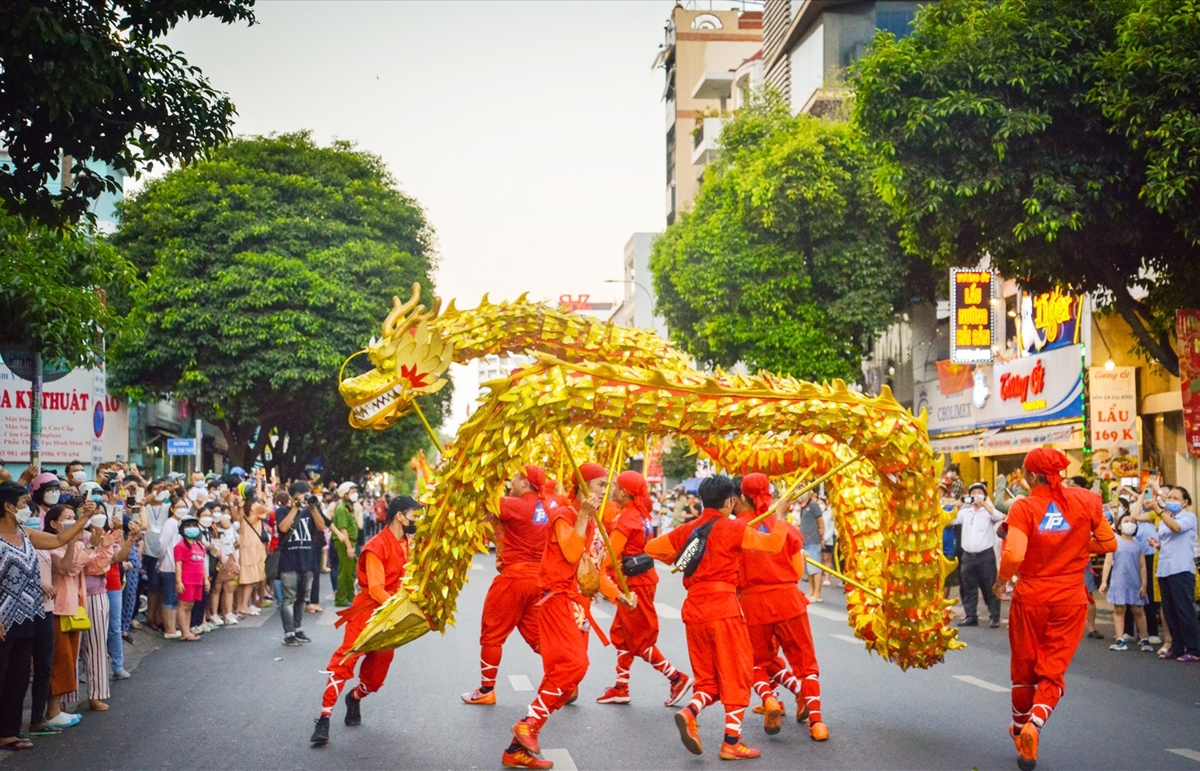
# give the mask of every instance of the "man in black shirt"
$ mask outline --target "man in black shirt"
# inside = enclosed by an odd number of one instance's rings
[[[294,482],[289,488],[290,503],[276,509],[276,520],[279,533],[279,569],[283,595],[280,605],[280,615],[284,630],[283,645],[296,646],[312,641],[301,629],[305,603],[308,598],[314,573],[318,568],[316,553],[313,547],[317,531],[325,531],[326,525],[318,500],[312,495],[308,482]]]

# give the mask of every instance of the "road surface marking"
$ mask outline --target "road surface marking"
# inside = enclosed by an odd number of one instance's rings
[[[655,603],[657,614],[660,618],[675,619],[681,619],[681,614],[680,610],[669,605],[665,605],[660,603]]]
[[[863,642],[858,639],[852,636],[841,634],[831,634],[830,636],[836,639],[846,642],[854,644],[860,644]]]
[[[1183,748],[1179,748],[1175,749],[1167,749],[1168,752],[1196,761],[1200,762],[1200,752],[1191,749]],[[556,768],[558,767],[556,762]]]
[[[592,616],[597,619],[612,619],[613,615],[602,609],[598,607],[594,607],[592,610]]]
[[[527,675],[508,675],[510,683],[514,691],[535,691],[534,687]]]
[[[810,616],[818,616],[818,617],[846,622],[848,618],[847,613],[822,607],[817,605],[809,604],[806,610]]]
[[[557,771],[577,771],[577,767],[567,749],[542,749],[542,758],[553,761],[553,768]]]
[[[1005,693],[1010,692],[1011,688],[996,684],[968,675],[953,675],[954,679],[988,690],[999,693]]]

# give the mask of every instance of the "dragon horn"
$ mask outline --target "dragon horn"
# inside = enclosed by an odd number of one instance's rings
[[[394,306],[392,311],[383,322],[382,329],[382,334],[384,338],[393,337],[396,333],[396,325],[397,321],[414,308],[419,300],[421,288],[419,283],[414,282],[412,289],[412,297],[405,303],[401,304],[399,298],[395,296],[393,298]]]

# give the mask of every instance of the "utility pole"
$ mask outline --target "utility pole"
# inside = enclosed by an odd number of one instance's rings
[[[32,355],[33,365],[30,432],[30,466],[40,466],[41,427],[42,419],[43,365],[43,359],[40,351],[34,351]]]

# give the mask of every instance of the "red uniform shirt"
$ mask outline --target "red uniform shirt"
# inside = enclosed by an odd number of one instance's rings
[[[623,507],[613,523],[609,533],[621,533],[625,538],[625,544],[617,558],[639,555],[645,551],[647,541],[652,534],[652,525],[631,503]],[[638,575],[626,577],[627,584],[631,586],[658,584],[657,570],[652,569]]]
[[[1086,490],[1064,486],[1060,488],[1067,504],[1064,511],[1060,502],[1052,500],[1050,486],[1037,486],[1028,497],[1014,501],[1007,516],[1009,532],[999,575],[1007,581],[1016,571],[1018,578],[1013,600],[1034,604],[1087,604],[1087,594],[1082,577],[1090,559],[1091,551],[1112,550],[1115,546],[1115,537],[1103,514],[1100,496]],[[1093,531],[1099,543],[1111,545],[1107,550],[1093,544]]]
[[[549,592],[562,592],[574,596],[579,594],[576,576],[579,559],[569,560],[560,545],[556,525],[560,520],[573,529],[576,523],[578,515],[574,506],[568,499],[555,497],[550,500],[549,521],[549,531],[541,559],[538,580],[539,587]],[[590,544],[595,535],[595,526],[593,521],[589,521],[583,543]]]
[[[681,614],[684,623],[697,623],[741,616],[742,610],[737,597],[737,587],[743,538],[747,522],[728,519],[715,509],[704,509],[701,516],[671,531],[667,537],[677,552],[682,549],[692,531],[710,521],[716,520],[709,533],[704,554],[695,572],[682,580],[688,592]]]
[[[549,517],[545,506],[536,493],[529,492],[520,497],[501,497],[495,531],[497,569],[502,573],[536,578],[549,531]]]
[[[772,553],[746,550],[741,553],[740,590],[741,602],[747,623],[751,625],[774,623],[793,618],[806,610],[808,600],[797,586],[802,574],[798,569],[798,559],[802,561],[803,539],[796,527],[781,519],[770,517],[756,526],[757,531],[764,534],[780,533],[785,541],[780,553]]]
[[[386,527],[364,545],[361,557],[357,562],[357,580],[360,587],[367,590],[369,586],[365,556],[369,553],[377,555],[385,570],[384,588],[390,594],[394,594],[399,588],[407,567],[409,548],[408,539],[397,539],[390,527]],[[368,592],[364,591],[356,595],[355,602],[364,597],[370,599]],[[376,605],[375,601],[371,599],[371,604]]]

